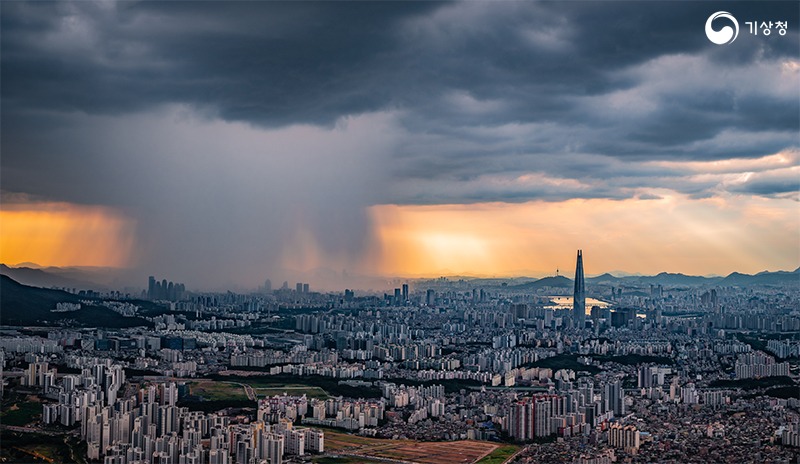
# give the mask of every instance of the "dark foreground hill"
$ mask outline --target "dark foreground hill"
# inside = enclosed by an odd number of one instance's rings
[[[69,276],[57,274],[44,269],[24,267],[10,267],[4,264],[0,264],[0,273],[9,277],[15,281],[27,285],[46,288],[55,287],[86,289],[99,289],[102,287],[84,279],[77,279]]]
[[[100,301],[94,300],[88,304],[81,303],[81,310],[66,312],[52,312],[56,307],[57,303],[80,303],[81,297],[64,291],[47,289],[23,285],[5,275],[0,275],[0,325],[71,325],[85,327],[99,327],[116,328],[151,325],[147,320],[136,317],[132,318],[124,317],[108,308],[100,306]]]

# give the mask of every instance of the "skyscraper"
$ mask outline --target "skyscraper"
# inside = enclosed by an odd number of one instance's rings
[[[578,250],[577,255],[577,260],[575,277],[574,282],[573,307],[573,322],[574,326],[581,329],[585,327],[585,290],[584,273],[582,255],[582,250]]]
[[[435,303],[435,290],[429,288],[426,292],[426,305],[429,306],[433,306]],[[483,290],[480,291],[483,292]]]
[[[613,411],[615,417],[621,417],[625,415],[625,400],[624,391],[622,387],[622,383],[619,379],[615,381],[605,384],[604,401],[606,411]]]

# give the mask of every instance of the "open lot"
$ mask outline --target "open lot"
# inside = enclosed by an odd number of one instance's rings
[[[363,437],[335,431],[331,429],[324,429],[325,435],[325,446],[326,450],[336,451],[343,450],[355,450],[371,446],[376,446],[388,443],[404,443],[400,440],[392,440]]]
[[[292,396],[300,396],[305,395],[309,398],[327,399],[329,396],[322,388],[313,386],[301,385],[284,385],[282,386],[271,386],[268,388],[262,388],[254,387],[254,390],[259,397],[281,395],[285,394]]]
[[[234,383],[205,380],[191,381],[189,385],[190,394],[196,396],[201,396],[204,400],[213,401],[248,400],[247,396],[242,386]]]
[[[411,461],[423,464],[452,463],[470,464],[475,462],[495,450],[499,445],[484,442],[463,440],[454,442],[426,442],[404,441],[400,444],[394,443],[370,448],[364,452],[370,456],[382,457],[407,461]]]
[[[382,460],[377,460],[355,456],[318,456],[311,459],[314,464],[386,464],[386,462]]]
[[[478,441],[466,440],[451,442],[422,442],[410,440],[391,440],[362,437],[326,430],[325,435],[326,448],[330,451],[345,453],[351,453],[368,458],[380,458],[428,464],[448,463],[459,464],[471,464],[487,458],[486,463],[500,464],[513,454],[517,448],[512,446],[503,446],[493,443]]]

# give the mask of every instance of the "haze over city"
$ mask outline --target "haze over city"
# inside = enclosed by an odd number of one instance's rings
[[[708,42],[701,27],[716,4],[620,3],[311,3],[3,2],[2,7],[2,185],[0,261],[10,265],[29,262],[44,266],[98,266],[131,269],[141,286],[148,274],[167,275],[194,288],[260,285],[266,277],[283,280],[282,270],[306,271],[321,268],[368,276],[543,276],[574,269],[574,249],[588,250],[587,274],[615,271],[650,274],[666,271],[702,275],[796,269],[800,263],[798,92],[800,85],[797,30],[764,38],[743,32],[730,48]],[[795,3],[768,2],[771,16],[797,18]],[[741,4],[741,17],[758,15],[763,5]]]

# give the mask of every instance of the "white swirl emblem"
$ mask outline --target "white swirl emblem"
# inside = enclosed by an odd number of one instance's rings
[[[737,38],[739,31],[738,21],[729,13],[724,11],[720,11],[711,15],[707,20],[705,26],[705,31],[707,36],[710,41],[718,45],[728,44],[733,42]],[[729,20],[733,24],[734,28],[726,26],[717,31],[712,28],[712,22],[718,18],[724,18]]]

